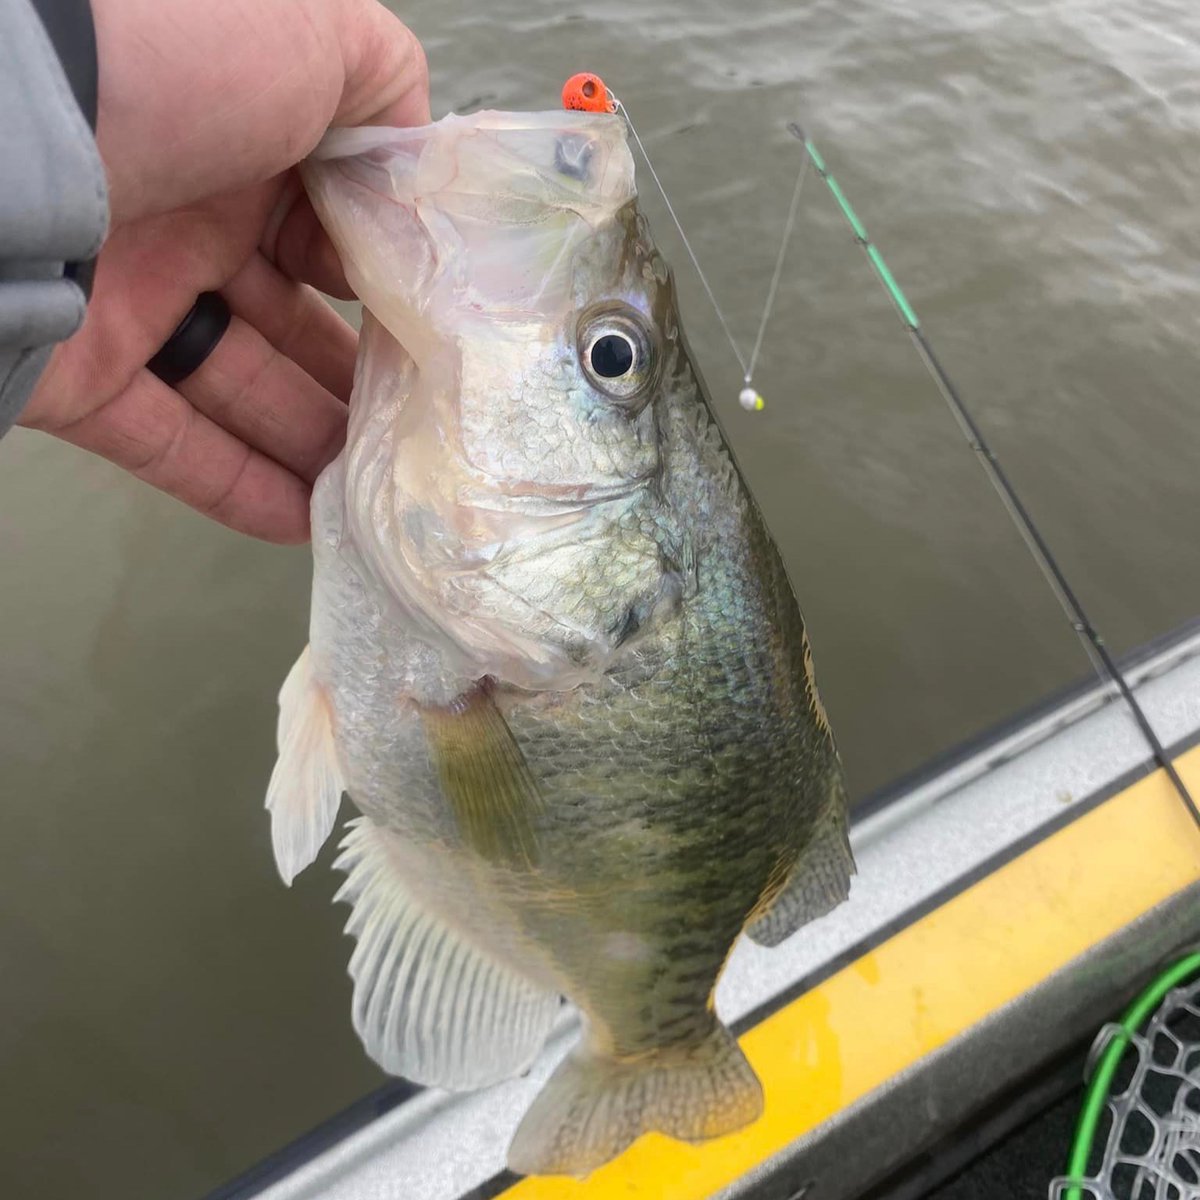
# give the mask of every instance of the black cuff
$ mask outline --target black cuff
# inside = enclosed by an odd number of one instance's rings
[[[95,33],[90,0],[32,0],[33,5],[56,51],[77,103],[93,132],[96,128],[98,88],[98,66]]]

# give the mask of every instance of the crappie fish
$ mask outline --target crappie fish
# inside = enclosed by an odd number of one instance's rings
[[[846,897],[852,867],[840,764],[814,681],[808,639],[782,562],[719,430],[681,332],[672,279],[638,208],[624,121],[608,114],[483,112],[413,129],[364,129],[330,134],[303,168],[306,187],[366,310],[346,447],[319,479],[312,498],[314,571],[310,641],[280,692],[279,757],[268,794],[276,859],[286,882],[312,861],[331,830],[343,790],[360,810],[338,861],[351,914],[354,1025],[370,1056],[386,1070],[445,1089],[474,1089],[525,1071],[539,1053],[564,995],[580,1009],[585,1032],[526,1114],[508,1154],[516,1172],[588,1174],[648,1129],[699,1141],[754,1121],[764,1104],[758,1079],[713,1008],[715,982],[739,932],[772,946]]]

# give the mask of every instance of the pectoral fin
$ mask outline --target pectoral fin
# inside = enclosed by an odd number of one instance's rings
[[[545,804],[526,761],[509,728],[495,704],[490,683],[485,679],[450,705],[421,709],[429,750],[443,790],[465,842],[489,862],[527,868],[536,865],[539,857],[536,833],[537,820]]]

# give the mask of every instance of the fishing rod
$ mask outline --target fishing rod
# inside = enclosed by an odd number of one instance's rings
[[[936,356],[916,314],[873,241],[811,139],[799,125],[790,122],[787,129],[804,147],[805,155],[829,189],[864,252],[876,276],[895,307],[922,360],[952,412],[964,436],[1004,504],[1102,679],[1109,677],[1130,710],[1154,757],[1180,796],[1196,825],[1200,828],[1200,811],[1149,721],[1126,678],[1085,609],[955,385]]]

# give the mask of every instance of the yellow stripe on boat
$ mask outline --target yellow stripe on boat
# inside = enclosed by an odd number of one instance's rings
[[[502,1193],[509,1200],[704,1200],[767,1160],[828,1119],[967,1030],[1200,877],[1200,834],[1162,770],[1147,776],[1019,855],[745,1033],[739,1042],[764,1083],[767,1110],[759,1121],[740,1133],[695,1147],[652,1133],[584,1181],[544,1177],[523,1179]],[[1176,767],[1192,791],[1200,792],[1199,746],[1176,759]]]

